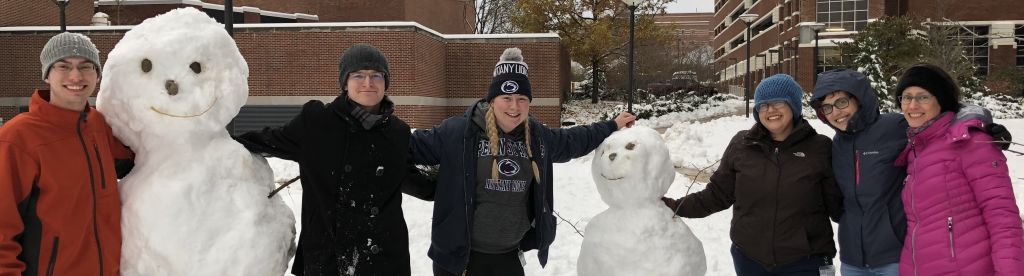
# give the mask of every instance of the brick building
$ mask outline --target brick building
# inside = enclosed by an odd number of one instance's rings
[[[979,36],[967,35],[960,37],[965,46],[967,54],[979,66],[978,75],[985,76],[1001,68],[1015,67],[1024,68],[1024,45],[1013,38],[1024,38],[1024,9],[1019,9],[1019,0],[956,1],[952,0],[715,0],[712,23],[715,64],[720,80],[736,89],[742,89],[748,60],[745,54],[748,39],[745,34],[747,26],[741,19],[742,14],[756,14],[756,19],[751,22],[750,57],[751,86],[756,86],[759,80],[774,73],[785,73],[793,75],[805,90],[811,90],[814,72],[830,69],[823,60],[840,58],[835,42],[847,41],[870,22],[884,16],[912,15],[920,19],[940,22],[948,20],[964,26]],[[819,64],[814,64],[814,33],[808,27],[817,22],[824,23],[825,29],[819,33]]]
[[[474,33],[475,15],[474,2],[469,0],[265,0],[233,0],[234,23],[259,23],[322,22],[357,22],[412,21],[444,34],[465,34]],[[70,0],[66,8],[66,25],[71,26],[88,26],[95,12],[102,12],[110,16],[112,25],[136,25],[142,20],[178,7],[194,7],[201,10],[220,20],[224,10],[224,0]],[[0,4],[0,27],[19,26],[58,26],[58,8],[51,0],[2,0]]]
[[[569,89],[569,57],[556,34],[513,34],[499,35],[443,34],[416,22],[360,22],[320,23],[275,23],[235,24],[235,39],[250,68],[248,102],[233,125],[236,131],[257,128],[270,122],[280,123],[295,113],[302,104],[311,99],[329,101],[339,94],[338,60],[343,50],[356,43],[370,43],[380,48],[389,59],[393,80],[388,93],[398,106],[396,113],[414,127],[428,127],[450,116],[461,114],[467,106],[484,95],[490,80],[494,65],[505,47],[522,48],[525,60],[530,66],[534,98],[530,113],[549,125],[559,125],[562,91]],[[32,90],[48,86],[39,79],[38,54],[48,38],[57,33],[56,21],[39,20],[31,21],[19,13],[15,18],[0,6],[4,13],[0,18],[0,108],[0,116],[4,121],[25,110]],[[76,26],[88,18],[83,11],[83,15],[69,22],[68,30],[88,35],[97,44],[103,61],[116,43],[131,26]],[[285,17],[302,15],[273,12],[268,16]],[[250,10],[251,14],[266,16],[268,12]],[[13,23],[50,26],[9,26]],[[246,13],[241,17],[250,20],[253,16]],[[187,5],[197,1],[179,0]],[[55,7],[48,14],[58,14]],[[34,1],[52,5],[50,1]]]
[[[715,13],[667,13],[660,15],[655,15],[654,18],[655,23],[663,28],[669,28],[674,37],[673,46],[675,52],[673,56],[680,56],[695,48],[706,45],[710,45],[714,37],[711,28],[711,21]]]

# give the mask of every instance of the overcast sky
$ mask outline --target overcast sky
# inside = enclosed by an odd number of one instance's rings
[[[676,0],[666,5],[666,12],[672,13],[689,12],[713,12],[714,0]]]

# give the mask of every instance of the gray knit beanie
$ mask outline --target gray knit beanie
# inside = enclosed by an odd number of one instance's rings
[[[347,78],[350,73],[361,70],[374,70],[383,74],[385,81],[385,90],[389,89],[390,81],[390,75],[388,62],[386,57],[374,46],[367,44],[356,44],[347,49],[343,54],[339,62],[339,81],[343,93],[347,93]]]
[[[96,67],[98,76],[102,70],[98,49],[89,38],[84,35],[75,33],[65,32],[52,36],[42,49],[40,56],[42,79],[46,81],[50,67],[58,61],[70,57],[81,57],[93,63]]]

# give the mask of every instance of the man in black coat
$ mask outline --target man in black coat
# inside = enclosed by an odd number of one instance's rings
[[[410,275],[407,228],[401,207],[401,185],[410,174],[408,159],[410,130],[407,124],[393,115],[394,105],[385,94],[390,82],[390,77],[387,60],[379,50],[370,45],[358,44],[347,49],[341,58],[339,69],[342,94],[328,104],[313,100],[305,104],[300,114],[282,127],[247,133],[235,138],[251,151],[298,162],[300,167],[302,194],[301,231],[292,272],[295,275]]]

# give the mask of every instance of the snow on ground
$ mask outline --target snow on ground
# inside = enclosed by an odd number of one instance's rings
[[[562,219],[559,223],[555,242],[551,246],[547,266],[541,269],[534,250],[526,253],[526,275],[576,275],[576,263],[583,238],[577,231],[582,232],[590,218],[607,208],[598,193],[590,174],[592,154],[560,164],[554,164],[554,210]],[[738,116],[725,117],[701,123],[695,115],[671,114],[662,117],[642,121],[637,124],[652,126],[672,124],[663,135],[669,148],[672,159],[676,164],[699,168],[713,163],[719,159],[730,139],[737,131],[750,128],[754,122],[753,118]],[[735,275],[729,250],[731,242],[728,234],[732,212],[731,208],[702,219],[683,219],[702,242],[707,256],[707,275]],[[410,250],[413,275],[432,275],[432,264],[426,253],[429,247],[432,204],[404,195],[403,207],[409,228]],[[1024,207],[1024,157],[1006,152],[1018,206]],[[299,173],[295,163],[271,158],[270,164],[275,169],[275,180],[284,181]],[[1005,125],[1019,141],[1024,139],[1024,119],[1004,119],[995,121]],[[667,195],[674,198],[681,197],[692,182],[689,178],[678,175]],[[294,207],[299,207],[301,190],[298,185],[293,185],[282,192],[286,202]],[[835,133],[831,128],[815,119],[808,120],[819,133],[830,137]],[[702,190],[706,183],[694,183],[690,193]],[[1024,147],[1015,145],[1010,149],[1024,152]],[[734,106],[742,106],[740,101]],[[300,217],[296,209],[296,218]]]

